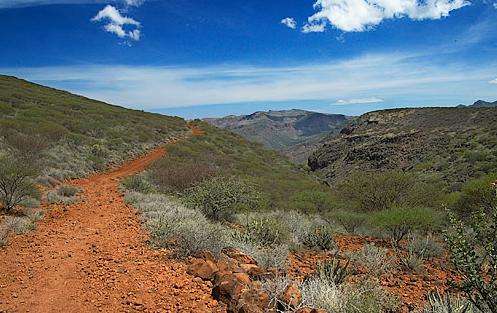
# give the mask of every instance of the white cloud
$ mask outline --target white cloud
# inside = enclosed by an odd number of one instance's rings
[[[110,3],[118,5],[133,6],[140,6],[146,0],[0,0],[0,8],[22,7],[37,6],[45,5],[62,4],[84,4],[91,3],[89,4],[103,3],[107,4]]]
[[[105,8],[98,12],[96,16],[92,18],[92,21],[97,22],[101,21],[105,21],[109,22],[103,28],[108,32],[116,34],[119,38],[129,38],[133,40],[138,41],[140,38],[141,33],[139,29],[142,26],[139,22],[129,17],[121,15],[121,13],[114,6],[108,5]],[[127,31],[123,28],[126,25],[132,26],[135,29]]]
[[[497,2],[494,2],[493,5],[494,8],[497,9]]]
[[[494,79],[489,81],[488,83],[493,84],[497,84],[497,78]]]
[[[297,23],[294,18],[288,17],[281,20],[281,24],[282,24],[292,29],[296,29],[297,25]]]
[[[473,101],[477,98],[497,98],[497,88],[489,88],[488,82],[495,74],[497,63],[483,63],[478,66],[447,62],[442,63],[431,57],[418,58],[415,54],[390,54],[366,55],[352,59],[307,65],[280,67],[259,67],[239,65],[223,65],[204,67],[114,66],[108,65],[55,67],[16,69],[0,68],[1,73],[18,76],[54,87],[61,88],[93,98],[130,107],[149,109],[203,104],[269,101],[296,101],[304,99],[322,100],[331,103],[338,99],[351,102],[366,99],[372,102],[372,97],[402,104],[422,100],[434,104],[440,104],[440,99],[453,104]]]
[[[135,7],[142,5],[144,1],[145,0],[124,0],[125,4],[128,6],[137,6]]]
[[[384,102],[384,100],[380,98],[376,97],[369,97],[367,98],[356,98],[348,99],[344,100],[344,99],[337,100],[335,104],[362,104],[377,103]]]
[[[368,30],[377,25],[386,19],[390,19],[407,17],[415,20],[434,19],[438,19],[448,16],[451,11],[459,9],[470,4],[470,2],[463,0],[316,0],[314,7],[317,12],[309,18],[307,24],[304,25],[303,32],[322,32],[329,24],[340,30],[347,32],[360,32]]]

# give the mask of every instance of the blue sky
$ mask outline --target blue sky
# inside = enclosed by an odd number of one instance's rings
[[[497,4],[491,1],[449,0],[301,0],[270,1],[180,0],[0,0],[0,73],[12,75],[127,107],[191,117],[218,116],[250,112],[265,109],[303,108],[326,112],[357,114],[376,109],[395,107],[469,104],[477,99],[497,100]]]

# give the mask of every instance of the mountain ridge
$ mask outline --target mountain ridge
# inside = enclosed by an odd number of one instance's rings
[[[244,137],[249,140],[260,143],[269,148],[280,151],[294,161],[298,163],[304,162],[314,147],[319,146],[319,142],[325,137],[331,134],[337,134],[346,124],[351,118],[340,114],[328,114],[297,109],[283,110],[257,111],[251,114],[238,116],[232,115],[221,118],[206,118],[205,121],[217,127],[224,128],[234,132]]]

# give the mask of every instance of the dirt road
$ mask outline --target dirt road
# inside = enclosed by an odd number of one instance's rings
[[[216,312],[221,310],[210,294],[210,287],[205,283],[186,274],[186,264],[167,258],[167,251],[155,251],[146,246],[147,234],[142,230],[138,215],[132,207],[126,205],[118,188],[119,181],[125,177],[141,171],[152,162],[166,154],[165,148],[158,148],[144,156],[132,161],[113,171],[74,181],[69,183],[83,189],[80,202],[67,206],[51,207],[35,231],[12,239],[7,247],[0,250],[0,312],[56,312],[60,313],[71,312]],[[199,130],[193,130],[193,135],[200,135]]]

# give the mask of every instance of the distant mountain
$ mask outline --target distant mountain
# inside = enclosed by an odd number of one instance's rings
[[[349,117],[337,114],[327,114],[293,109],[295,110],[272,111],[264,112],[260,111],[249,115],[235,116],[229,116],[222,118],[208,118],[204,120],[209,123],[220,128],[224,128],[239,134],[249,140],[260,143],[268,147],[282,152],[296,162],[304,162],[313,150],[319,146],[319,143],[324,137],[339,133],[350,119]]]
[[[428,175],[435,175],[447,182],[450,187],[457,189],[465,180],[485,174],[497,172],[497,110],[493,108],[467,107],[465,108],[441,108],[399,109],[370,112],[354,120],[336,136],[327,138],[322,146],[311,155],[308,162],[310,168],[331,183],[346,177],[352,171],[386,170],[393,169],[422,173]]]
[[[479,100],[470,106],[473,107],[497,107],[497,101],[492,102],[488,102],[483,100]]]

